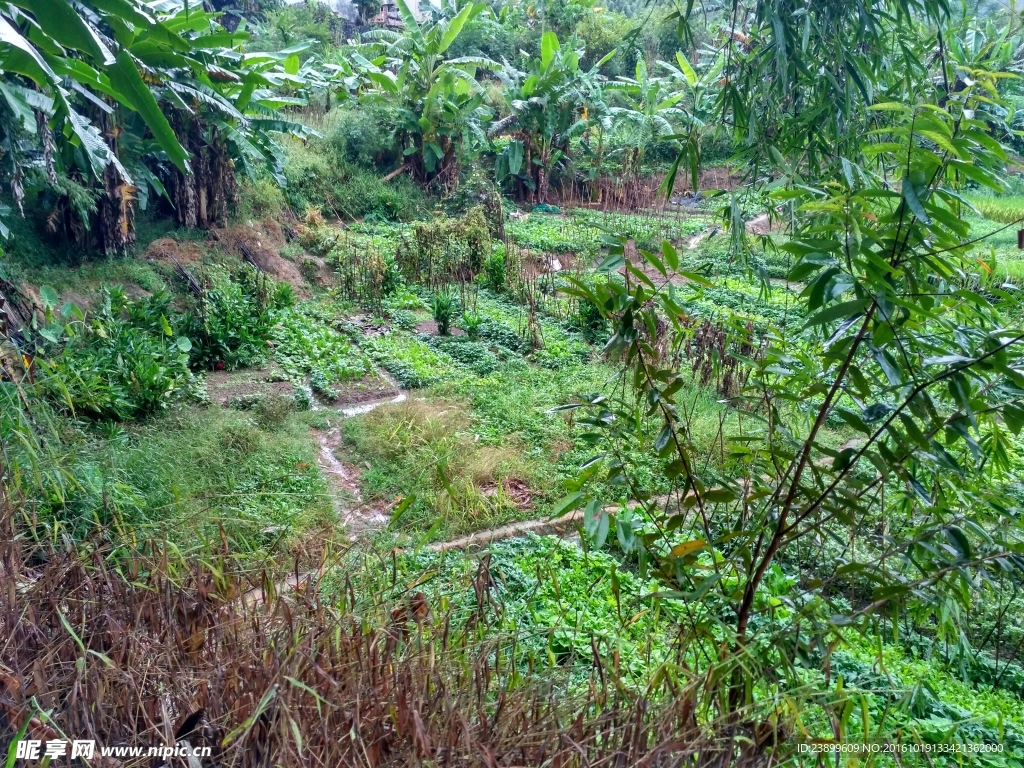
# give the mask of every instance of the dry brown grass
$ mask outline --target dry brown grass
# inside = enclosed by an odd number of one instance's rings
[[[312,574],[283,579],[264,573],[254,584],[235,570],[227,550],[176,572],[166,550],[111,562],[101,549],[87,555],[23,550],[8,514],[0,552],[0,732],[14,733],[29,719],[29,737],[95,739],[100,746],[169,744],[182,739],[214,750],[203,766],[363,766],[400,765],[463,766],[668,766],[766,762],[761,748],[733,738],[752,731],[738,725],[718,747],[694,720],[699,679],[680,689],[663,682],[648,698],[632,696],[616,686],[614,674],[595,653],[591,686],[572,696],[504,664],[512,638],[488,634],[493,604],[488,559],[484,556],[476,577],[477,609],[467,622],[431,610],[420,593],[408,592],[391,601],[366,600],[348,582],[340,603],[325,604],[314,583],[331,559]]]

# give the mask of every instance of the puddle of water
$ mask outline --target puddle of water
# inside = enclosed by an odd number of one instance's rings
[[[347,467],[335,457],[334,450],[340,440],[340,430],[334,428],[324,433],[319,433],[318,440],[320,445],[319,458],[320,465],[325,474],[334,477],[333,484],[352,495],[355,503],[351,505],[336,503],[336,509],[344,524],[354,531],[369,528],[380,528],[386,526],[390,520],[388,515],[365,504],[359,490],[358,478],[354,477]]]

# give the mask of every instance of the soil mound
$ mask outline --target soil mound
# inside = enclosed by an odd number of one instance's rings
[[[173,263],[175,261],[184,266],[195,262],[201,259],[203,255],[203,249],[195,242],[183,242],[166,236],[153,241],[146,250],[144,258],[148,260]]]
[[[241,259],[253,262],[260,269],[279,281],[291,284],[301,299],[309,296],[308,284],[297,264],[280,255],[280,251],[287,243],[281,224],[274,220],[268,219],[251,225],[245,225],[211,230],[211,235],[222,245],[223,249]]]

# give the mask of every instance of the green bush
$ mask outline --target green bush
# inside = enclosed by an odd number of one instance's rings
[[[348,162],[365,168],[390,167],[396,160],[389,151],[389,138],[387,126],[389,118],[386,112],[380,108],[362,107],[358,109],[339,108],[332,111],[329,117],[332,127],[327,135],[326,139],[336,156]]]
[[[433,317],[437,325],[438,334],[441,336],[446,336],[450,334],[450,324],[457,314],[459,309],[459,301],[457,296],[453,292],[445,290],[440,292],[435,295],[432,306],[432,311]]]
[[[191,362],[194,368],[232,369],[263,364],[268,352],[267,342],[275,319],[275,311],[289,307],[295,301],[290,286],[282,286],[274,283],[253,269],[247,268],[235,279],[222,270],[215,270],[212,274],[213,288],[204,294],[202,306],[197,312],[189,313],[180,320],[179,327],[193,342]]]
[[[279,221],[288,205],[284,195],[278,184],[272,179],[266,176],[262,176],[255,179],[242,178],[238,188],[238,196],[236,208],[236,215],[239,219],[246,220],[275,219]]]
[[[77,414],[103,419],[122,420],[147,415],[166,408],[168,404],[188,393],[193,385],[189,364],[190,340],[175,334],[168,319],[171,315],[169,295],[161,294],[133,302],[118,288],[104,293],[98,310],[88,316],[67,304],[62,311],[63,329],[57,321],[44,331],[44,353],[37,358],[46,375],[41,382],[43,390],[58,404]]]
[[[305,144],[292,144],[288,149],[284,171],[287,182],[287,199],[298,212],[320,207],[324,212],[349,220],[367,217],[389,220],[408,221],[425,208],[425,194],[405,175],[385,182],[373,172],[355,164],[336,151],[335,142],[342,140],[336,138],[333,142],[329,139],[314,139]]]
[[[442,351],[450,357],[460,366],[479,376],[486,376],[498,368],[498,359],[482,344],[471,340],[467,337],[449,337],[433,337],[430,342],[432,348]]]

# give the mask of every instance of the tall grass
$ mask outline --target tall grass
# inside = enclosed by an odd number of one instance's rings
[[[1019,222],[1024,226],[1024,196],[1009,196],[993,197],[972,195],[968,197],[969,202],[974,206],[983,217],[992,221],[1004,224],[1011,224]]]

